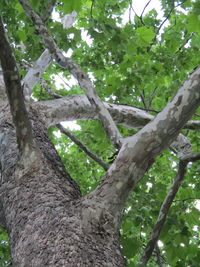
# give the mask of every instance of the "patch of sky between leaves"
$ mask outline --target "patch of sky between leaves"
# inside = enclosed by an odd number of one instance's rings
[[[77,82],[73,76],[72,75],[68,81],[65,77],[64,77],[62,73],[61,73],[57,75],[52,75],[53,79],[55,80],[56,88],[60,89],[60,88],[64,86],[66,90],[70,90],[70,87],[77,84]],[[158,17],[161,18],[163,17],[163,13],[161,10],[161,8],[159,0],[152,0],[146,8],[144,14],[148,12],[152,9],[156,9],[158,13]],[[144,9],[148,1],[135,0],[133,6],[134,11],[140,16]],[[133,11],[128,8],[122,17],[122,25],[124,25],[129,22],[129,20],[134,18],[135,13],[134,15]],[[62,122],[66,125],[64,126],[67,127],[72,130],[80,130],[80,126],[75,121],[71,122]],[[88,35],[87,31],[83,30],[81,30],[81,34],[82,38],[89,46],[92,44],[92,40]],[[54,9],[52,13],[52,19],[56,21],[61,23],[62,19],[59,15],[59,13]],[[69,49],[67,52],[63,52],[63,54],[67,57],[71,57],[73,53],[73,49]],[[94,81],[94,77],[92,73],[88,73],[89,77],[92,81]],[[67,37],[69,38],[73,38],[73,36],[71,35]],[[66,86],[67,83],[70,86]],[[57,132],[56,136],[59,133]]]
[[[158,0],[152,0],[147,6],[148,1],[134,0],[132,5],[133,9],[128,8],[122,17],[122,25],[124,25],[130,21],[130,20],[133,21],[135,15],[134,12],[139,16],[141,16],[145,6],[146,6],[145,10],[143,14],[144,15],[151,10],[154,9],[157,11],[159,19],[163,20],[163,12],[161,9],[160,1]],[[70,90],[70,87],[77,84],[77,82],[73,76],[72,75],[68,81],[61,72],[59,75],[54,75],[53,77],[55,81],[56,85],[56,88],[60,89],[59,88],[65,86],[66,90]],[[77,121],[73,121],[67,122],[69,121],[65,122],[62,122],[63,127],[69,128],[71,130],[79,130],[82,128],[75,122]],[[83,40],[90,46],[92,44],[92,40],[88,35],[87,31],[86,31],[82,29],[81,33],[82,39]],[[54,8],[52,15],[53,20],[54,20],[61,23],[61,19],[58,12],[57,13]],[[73,49],[69,49],[66,53],[65,51],[64,54],[66,57],[71,57],[73,53]],[[199,211],[200,209],[200,200],[195,201],[195,206]],[[58,137],[62,136],[61,135],[60,131],[54,131],[54,134]],[[94,77],[92,73],[88,73],[89,76],[92,81],[94,81]],[[158,241],[158,246],[162,248],[163,244],[161,241]],[[149,184],[151,183],[147,184],[148,190],[150,190],[151,186],[153,186]],[[73,38],[72,34],[71,36],[67,36],[70,38]],[[66,83],[70,86],[68,88],[65,83]],[[167,26],[167,22],[166,21],[165,26]],[[183,8],[181,11],[184,12]]]

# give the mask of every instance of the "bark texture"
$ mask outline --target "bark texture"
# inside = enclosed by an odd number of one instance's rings
[[[175,105],[171,102],[163,113],[151,122],[133,137],[128,138],[124,143],[117,158],[107,173],[99,187],[89,195],[82,197],[77,185],[65,170],[54,148],[50,142],[46,134],[45,122],[41,119],[40,106],[27,104],[27,108],[33,129],[34,141],[37,147],[37,156],[31,161],[20,158],[9,106],[5,100],[0,102],[1,113],[0,118],[0,142],[1,182],[1,223],[8,230],[10,241],[13,266],[98,266],[120,267],[125,266],[125,260],[121,254],[119,240],[119,228],[121,213],[126,199],[130,191],[152,164],[153,160],[175,137],[189,116],[195,109],[188,111],[189,107],[181,108],[179,115],[181,120],[175,114],[179,111],[176,100],[180,98],[178,94],[174,101]],[[199,86],[193,89],[194,95],[188,96],[185,102],[190,103],[192,98],[193,105],[199,106]],[[167,115],[174,113],[174,118]],[[1,88],[3,96],[3,82]]]
[[[11,250],[13,262],[13,266],[104,266],[124,266],[124,260],[121,255],[119,243],[119,233],[112,221],[112,216],[110,220],[103,214],[96,216],[94,203],[89,201],[85,202],[82,198],[78,187],[65,170],[54,148],[49,141],[46,135],[43,122],[39,120],[36,111],[31,109],[32,124],[33,126],[35,139],[41,153],[38,153],[38,160],[34,162],[31,166],[27,163],[28,167],[22,165],[18,160],[18,154],[14,130],[9,112],[8,107],[1,116],[0,126],[1,138],[0,142],[1,156],[1,161],[3,165],[3,180],[1,188],[1,197],[6,223],[6,227],[8,231],[11,244]]]
[[[45,45],[60,66],[72,73],[88,97],[78,96],[35,104],[25,103],[21,84],[24,83],[24,91],[27,99],[29,99],[34,85],[39,79],[51,61],[51,57],[46,50],[29,71],[23,82],[21,82],[11,48],[6,39],[3,23],[0,21],[1,26],[0,31],[0,49],[4,52],[0,55],[4,77],[5,87],[0,77],[0,158],[1,183],[0,192],[0,222],[8,231],[10,241],[13,266],[20,267],[39,266],[100,267],[120,267],[125,266],[125,260],[120,251],[119,234],[119,228],[122,211],[129,194],[145,173],[151,166],[158,155],[173,142],[200,103],[200,66],[195,70],[179,90],[174,99],[155,117],[137,109],[118,105],[104,104],[97,95],[88,77],[75,62],[63,55],[46,28],[42,20],[34,11],[27,0],[19,0],[27,14],[34,24]],[[74,119],[99,119],[111,141],[120,151],[98,187],[87,196],[82,196],[78,186],[66,171],[59,157],[47,136],[47,128],[50,124],[54,125],[62,120],[71,120]],[[143,127],[136,135],[122,139],[115,122],[130,127]],[[188,152],[191,148],[187,141],[179,136],[175,149],[179,152],[180,147]],[[47,12],[51,12],[55,1],[51,1],[49,8]],[[5,96],[5,91],[7,92],[8,103]]]

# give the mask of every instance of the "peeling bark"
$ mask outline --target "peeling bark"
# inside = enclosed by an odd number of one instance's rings
[[[111,166],[101,184],[96,189],[95,193],[92,193],[92,197],[100,199],[106,209],[111,210],[114,217],[116,216],[120,216],[120,210],[122,210],[129,193],[135,186],[152,165],[155,159],[164,149],[168,147],[173,140],[178,136],[178,134],[186,122],[192,115],[200,104],[200,67],[198,67],[180,89],[174,98],[153,120],[145,126],[135,135],[126,139],[115,161]]]
[[[92,266],[120,267],[125,266],[125,260],[121,253],[119,239],[119,230],[122,211],[128,196],[135,186],[152,165],[156,157],[174,140],[200,103],[200,68],[197,68],[180,89],[172,102],[167,105],[165,109],[154,118],[148,114],[132,108],[100,103],[92,104],[97,99],[94,92],[88,95],[89,101],[82,96],[31,104],[27,103],[28,118],[24,117],[24,123],[30,120],[33,133],[31,137],[36,148],[35,158],[31,161],[31,154],[26,158],[19,157],[18,122],[12,123],[12,119],[20,109],[12,109],[16,94],[16,88],[20,89],[21,85],[18,76],[8,96],[11,108],[11,113],[7,102],[0,101],[1,112],[0,117],[0,151],[1,175],[0,200],[1,215],[0,223],[6,227],[9,235],[13,265],[22,267],[31,266],[81,266],[94,267]],[[137,118],[136,123],[146,125],[135,135],[124,139],[119,154],[96,190],[85,196],[81,196],[79,187],[66,171],[56,151],[50,142],[46,134],[47,130],[46,125],[67,117],[64,109],[68,110],[68,118],[91,119],[100,119],[108,131],[110,123],[115,126],[114,120],[126,125],[131,125],[132,118]],[[59,64],[68,69],[79,81],[80,86],[84,88],[86,92],[92,88],[90,82],[77,65],[70,59],[65,59],[48,33],[41,20],[30,7],[27,1],[19,0],[37,27],[45,43]],[[109,135],[115,145],[119,140],[118,131],[111,126]],[[113,111],[113,119],[108,117],[107,108]],[[8,81],[12,80],[12,72],[6,73]],[[26,113],[21,90],[20,91],[20,100]],[[4,66],[6,65],[5,59],[0,58]],[[10,84],[6,82],[7,90]]]
[[[87,97],[83,95],[74,95],[70,97],[65,97],[58,99],[53,100],[41,101],[33,103],[34,106],[37,106],[41,116],[45,119],[47,127],[51,126],[63,121],[82,120],[98,120],[98,116],[94,108],[87,99]],[[138,108],[130,106],[117,104],[113,104],[104,102],[104,104],[111,114],[115,122],[118,124],[128,128],[141,128],[154,119],[154,116]],[[185,129],[198,130],[200,129],[200,121],[191,120],[186,123],[183,128]]]
[[[46,49],[38,59],[33,65],[33,67],[29,69],[22,82],[24,95],[26,100],[29,100],[31,96],[33,87],[37,83],[41,76],[49,65],[52,59],[52,58],[48,50]]]

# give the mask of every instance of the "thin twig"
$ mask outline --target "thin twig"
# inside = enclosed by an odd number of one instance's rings
[[[77,79],[80,86],[85,92],[91,104],[95,106],[98,113],[100,119],[105,130],[111,141],[115,146],[118,150],[121,146],[121,136],[117,127],[112,118],[110,114],[100,99],[93,87],[92,83],[89,78],[80,68],[74,61],[69,58],[65,57],[61,51],[57,46],[52,37],[48,32],[40,17],[35,13],[33,9],[30,5],[27,0],[19,0],[25,11],[27,15],[32,21],[34,23],[35,27],[43,41],[45,45],[49,50],[54,57],[56,61],[62,68],[66,69]]]
[[[130,0],[130,7],[133,11],[135,15],[140,21],[143,25],[145,25],[141,16],[138,15],[134,9],[132,4],[132,0]]]
[[[189,198],[176,200],[173,200],[173,202],[184,202],[190,200],[199,200],[200,198],[196,197],[197,198]]]
[[[132,4],[132,0],[130,0],[129,13],[129,23],[131,23],[131,16]]]
[[[71,89],[70,85],[57,73],[56,75],[58,76],[69,89]]]
[[[157,243],[156,244],[155,249],[157,261],[158,267],[163,267],[161,253],[160,255],[160,250]]]
[[[151,0],[149,0],[143,9],[143,10],[140,16],[142,18],[145,11],[145,10],[149,4],[150,4]]]
[[[62,98],[62,96],[58,94],[57,94],[51,90],[51,89],[45,79],[41,77],[40,79],[40,83],[48,93],[48,94],[57,99],[60,98]]]
[[[142,92],[140,95],[142,102],[144,106],[145,110],[149,111],[147,106],[145,98],[145,93],[143,89]]]
[[[90,11],[90,15],[92,19],[93,17],[93,10],[94,4],[94,0],[92,0],[91,8]]]
[[[200,153],[196,153],[198,154],[186,155],[180,160],[178,172],[174,180],[173,184],[168,193],[163,203],[162,204],[156,224],[155,224],[150,236],[149,242],[148,242],[143,255],[140,260],[140,263],[146,266],[154,250],[160,234],[162,228],[165,222],[166,218],[167,215],[171,205],[179,189],[184,178],[185,173],[186,171],[187,165],[189,162],[193,162],[199,160],[200,160]]]
[[[170,18],[171,14],[175,8],[176,8],[182,4],[183,4],[183,2],[179,4],[178,4],[174,7],[172,7],[166,17],[162,22],[157,29],[156,33],[150,45],[147,49],[147,53],[148,52],[150,51],[152,46],[156,40],[158,35],[159,35],[159,33],[162,27],[166,21]]]
[[[195,33],[191,33],[189,37],[186,39],[184,37],[184,42],[178,49],[175,53],[175,54],[179,52],[180,50],[181,52],[181,50],[191,39],[194,34]]]
[[[152,104],[152,102],[154,98],[156,93],[157,87],[155,87],[150,97],[148,108],[149,112]]]
[[[199,117],[200,117],[200,114],[195,113],[194,116]]]
[[[90,151],[86,146],[71,133],[60,124],[55,125],[57,126],[57,127],[61,132],[62,133],[69,137],[75,144],[91,158],[96,162],[106,171],[108,170],[109,166],[110,165],[108,165],[104,162],[97,156]]]

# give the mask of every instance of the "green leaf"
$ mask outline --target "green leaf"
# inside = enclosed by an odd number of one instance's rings
[[[130,258],[134,257],[137,252],[138,252],[140,245],[140,241],[136,238],[124,238],[123,240],[122,238],[122,243],[123,251],[124,255],[128,258]]]
[[[25,31],[21,30],[19,30],[18,33],[18,35],[22,42],[23,40],[23,42],[26,41],[27,37]]]
[[[64,1],[63,9],[66,15],[67,14],[68,14],[72,12],[73,11],[78,11],[76,12],[80,11],[82,3],[81,4],[81,0],[67,0],[69,1]]]
[[[200,15],[197,16],[196,14],[192,14],[192,16],[191,14],[188,20],[188,24],[186,25],[187,29],[189,32],[193,32],[200,33]]]
[[[140,37],[146,42],[148,43],[151,42],[155,35],[154,31],[150,28],[148,28],[145,26],[138,28],[136,31],[139,36]]]

